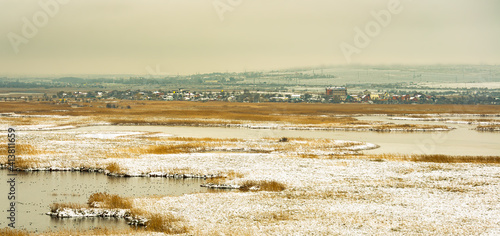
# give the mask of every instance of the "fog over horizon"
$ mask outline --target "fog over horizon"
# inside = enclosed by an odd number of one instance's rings
[[[0,0],[0,75],[48,75],[71,74],[142,74],[155,73],[168,75],[219,72],[232,72],[279,69],[325,65],[345,65],[370,64],[379,65],[402,64],[500,64],[500,1],[494,0],[473,1],[469,0],[422,0],[418,1],[404,0],[340,0],[336,1],[324,0],[309,1],[299,0],[150,0],[143,1],[122,0]]]

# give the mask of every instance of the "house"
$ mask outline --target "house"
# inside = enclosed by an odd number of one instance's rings
[[[371,101],[371,95],[369,94],[365,95],[362,95],[361,97],[361,101],[366,101],[364,102]]]
[[[293,94],[292,96],[291,94],[291,101],[295,101],[296,102],[301,100],[301,95],[297,95]]]
[[[342,99],[348,98],[347,97],[347,91],[346,87],[327,87],[326,90],[326,95],[329,96],[338,96]]]
[[[174,100],[173,96],[169,95],[162,95],[162,99],[168,101],[173,101]]]

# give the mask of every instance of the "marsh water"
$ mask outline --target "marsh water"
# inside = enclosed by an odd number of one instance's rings
[[[25,229],[31,231],[42,232],[47,230],[74,229],[87,229],[95,227],[120,228],[130,228],[124,220],[111,218],[56,219],[45,215],[52,203],[80,203],[85,204],[90,194],[98,192],[106,192],[128,197],[139,197],[159,195],[179,195],[207,191],[199,186],[204,180],[194,179],[143,178],[139,177],[133,178],[110,177],[100,173],[74,172],[23,172],[17,172],[16,181],[16,228]],[[7,187],[2,187],[0,200],[2,216],[7,216],[6,207],[10,202],[7,198]],[[0,170],[2,183],[13,176],[8,176],[9,170]],[[3,218],[0,222],[6,222]],[[0,228],[7,226],[2,224]]]
[[[390,118],[385,116],[362,116],[357,118],[360,120],[389,122],[399,124],[417,124],[444,125],[455,128],[451,131],[429,132],[384,132],[334,131],[300,130],[260,129],[238,128],[203,127],[180,127],[158,126],[95,126],[85,127],[69,130],[72,132],[87,132],[91,131],[96,132],[130,131],[149,132],[159,132],[180,137],[191,137],[232,138],[279,138],[283,137],[324,138],[341,140],[360,141],[379,145],[380,147],[376,149],[364,151],[366,153],[378,154],[387,153],[420,154],[472,155],[500,155],[500,132],[479,132],[474,129],[477,125],[458,124],[439,122],[399,120],[390,120]],[[453,117],[453,119],[471,119],[474,117]],[[500,120],[497,116],[491,119]]]

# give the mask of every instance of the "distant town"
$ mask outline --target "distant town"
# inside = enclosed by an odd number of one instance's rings
[[[211,101],[240,102],[256,103],[263,102],[310,103],[359,103],[394,104],[500,104],[500,88],[488,88],[486,84],[497,81],[497,67],[472,66],[466,69],[452,66],[446,68],[438,67],[444,72],[434,73],[435,67],[409,68],[400,68],[387,72],[387,68],[347,68],[343,71],[325,72],[321,69],[304,69],[262,72],[219,73],[167,76],[93,76],[50,78],[52,77],[18,78],[0,78],[0,101],[47,101],[82,106],[86,103],[99,100],[149,100],[206,102]],[[453,78],[442,83],[443,78]]]
[[[347,87],[326,87],[324,93],[301,93],[284,91],[280,92],[254,91],[246,89],[242,91],[193,91],[188,89],[166,90],[157,90],[151,91],[141,90],[107,91],[103,90],[85,92],[77,91],[60,91],[52,95],[36,93],[32,94],[26,93],[20,93],[0,94],[0,101],[50,101],[58,103],[88,103],[99,100],[153,100],[176,101],[195,101],[202,102],[215,101],[255,103],[262,102],[317,103],[364,103],[387,104],[493,104],[500,105],[500,97],[493,97],[488,94],[460,95],[430,95],[419,92],[408,94],[396,94],[387,92],[379,93],[374,93],[367,90],[361,93],[353,94],[349,94]]]

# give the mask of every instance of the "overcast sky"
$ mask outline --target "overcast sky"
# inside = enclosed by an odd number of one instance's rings
[[[275,69],[303,66],[356,63],[367,64],[480,64],[500,64],[500,0],[401,0],[399,7],[391,0],[140,0],[65,0],[65,5],[54,0],[0,0],[0,75],[39,74],[140,74],[157,73],[176,74]],[[373,16],[372,12],[379,13],[389,12],[391,20],[382,15],[383,25]],[[43,8],[40,3],[58,3]]]

